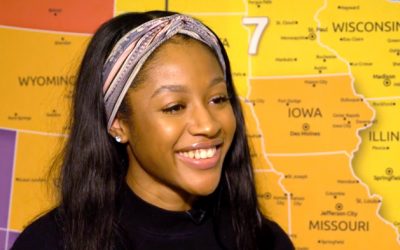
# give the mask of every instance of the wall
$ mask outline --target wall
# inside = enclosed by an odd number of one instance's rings
[[[0,58],[1,66],[0,101],[0,249],[8,249],[21,230],[38,215],[56,204],[52,181],[47,174],[51,160],[60,149],[68,130],[66,123],[72,87],[83,51],[94,30],[105,20],[124,12],[157,9],[167,9],[189,14],[198,18],[214,29],[222,40],[231,58],[234,80],[243,103],[252,149],[259,200],[266,214],[275,220],[288,232],[298,249],[400,249],[400,160],[398,156],[400,135],[399,129],[400,81],[400,4],[396,1],[335,1],[241,0],[197,1],[172,0],[168,1],[110,0],[100,1],[90,0],[28,1],[17,0],[0,2]]]

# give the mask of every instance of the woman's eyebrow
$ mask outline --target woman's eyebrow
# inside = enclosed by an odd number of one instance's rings
[[[211,87],[220,83],[226,83],[225,78],[221,76],[219,77],[217,77],[212,80],[209,85],[209,87]]]
[[[164,92],[188,92],[188,90],[186,86],[173,84],[168,84],[170,85],[163,85],[156,89],[152,95],[151,98],[152,98]],[[224,77],[217,77],[210,81],[209,87],[222,83],[225,83],[225,81]]]
[[[185,86],[181,85],[162,85],[162,86],[155,90],[151,97],[152,98],[160,94],[161,93],[168,91],[169,92],[188,92],[187,88]]]

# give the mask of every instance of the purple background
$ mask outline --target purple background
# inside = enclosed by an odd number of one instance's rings
[[[8,241],[8,248],[10,249],[17,237],[18,237],[19,233],[13,232],[9,232]]]
[[[0,231],[0,249],[5,249],[5,244],[6,232],[1,230]]]
[[[9,204],[10,200],[10,195],[12,179],[12,174],[14,162],[14,152],[16,135],[15,131],[0,130],[0,202],[0,227],[7,228]]]

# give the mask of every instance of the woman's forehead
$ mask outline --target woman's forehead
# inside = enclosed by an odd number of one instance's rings
[[[161,47],[148,62],[145,68],[147,68],[147,74],[151,77],[158,77],[157,73],[166,75],[179,76],[189,75],[194,72],[203,73],[203,75],[197,75],[198,78],[217,75],[225,76],[216,56],[208,47],[200,42],[194,40],[190,42],[176,43],[168,43]]]
[[[138,75],[141,81],[137,83],[138,87],[132,88],[135,90],[146,89],[153,96],[159,93],[170,92],[190,92],[194,90],[204,90],[220,83],[225,83],[224,74],[216,56],[210,50],[200,43],[196,41],[192,43],[173,43],[167,44],[160,49],[145,66]]]

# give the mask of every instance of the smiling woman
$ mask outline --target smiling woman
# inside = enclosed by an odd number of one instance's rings
[[[244,122],[239,100],[235,92],[230,71],[229,61],[221,43],[212,31],[195,19],[176,13],[153,11],[154,12],[124,14],[111,20],[100,27],[90,43],[82,63],[75,91],[70,137],[62,156],[60,202],[58,206],[29,226],[15,243],[13,249],[241,249],[294,249],[287,236],[277,224],[265,218],[258,207]]]
[[[142,77],[141,87],[128,91],[127,100],[131,115],[126,119],[115,119],[110,131],[113,136],[119,136],[122,143],[127,143],[129,162],[127,182],[134,192],[146,201],[165,209],[174,210],[189,210],[197,197],[211,194],[216,188],[219,182],[222,170],[223,161],[232,141],[235,131],[235,117],[229,101],[224,75],[214,54],[203,44],[193,39],[177,37],[173,37],[171,41],[161,46],[147,66],[154,70],[144,70],[147,74]]]

